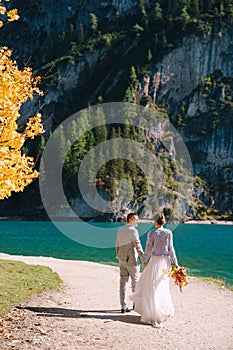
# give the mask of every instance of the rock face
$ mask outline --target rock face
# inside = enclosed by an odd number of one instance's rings
[[[150,96],[155,103],[165,106],[172,122],[179,130],[189,150],[192,161],[194,172],[208,183],[208,195],[203,197],[207,204],[225,211],[232,208],[233,200],[233,111],[232,104],[233,48],[233,26],[227,26],[222,28],[216,33],[199,37],[193,35],[185,37],[180,45],[167,54],[160,62],[151,62],[151,68],[148,76],[141,81],[141,94]],[[3,34],[1,42],[16,49],[23,63],[31,56],[34,69],[48,63],[52,56],[56,58],[55,45],[53,50],[52,42],[56,42],[58,36],[65,35],[70,27],[76,32],[81,24],[88,26],[91,12],[96,15],[100,27],[106,25],[117,17],[122,17],[133,12],[138,4],[138,0],[108,0],[104,1],[94,0],[62,0],[58,2],[53,0],[42,1],[38,4],[31,0],[11,0],[12,5],[21,11],[21,21],[11,24],[11,31],[6,30]],[[111,57],[106,46],[99,47],[89,51],[74,60],[70,57],[66,57],[56,68],[56,73],[42,100],[44,116],[55,124],[59,124],[64,118],[89,104],[96,104],[97,97],[105,93],[107,100],[116,101],[119,97],[115,90],[125,91],[125,86],[122,82],[124,76],[128,75],[128,68],[130,64],[125,65],[125,61],[130,61],[129,55],[133,53],[137,43],[131,40],[126,40],[111,51]],[[200,80],[217,73],[218,71],[218,85],[210,100],[210,95],[200,91]],[[26,105],[25,110],[30,111],[38,105],[38,101],[34,100],[34,105]],[[177,117],[180,111],[182,105],[182,122],[177,125]]]
[[[193,36],[184,38],[182,45],[167,55],[160,63],[155,65],[154,72],[152,72],[150,86],[150,93],[156,103],[163,104],[167,107],[172,120],[175,121],[180,105],[183,104],[185,112],[183,124],[179,129],[188,148],[191,156],[194,172],[208,183],[210,192],[205,204],[209,205],[211,200],[213,206],[222,210],[228,210],[232,208],[233,200],[233,184],[232,180],[233,176],[233,110],[223,106],[219,108],[225,97],[225,91],[226,81],[230,82],[229,85],[232,85],[233,68],[233,27],[226,27],[220,32],[213,36],[209,36],[202,38],[198,38]],[[218,78],[221,83],[220,89],[216,89],[214,96],[214,100],[211,100],[197,89],[200,82],[200,78],[205,78],[215,73],[218,72]],[[232,93],[228,100],[232,101]]]
[[[171,110],[176,103],[178,104],[187,97],[191,95],[194,89],[196,89],[199,83],[200,77],[206,77],[212,74],[216,71],[220,71],[224,77],[232,77],[233,73],[233,28],[229,26],[225,28],[220,32],[215,35],[210,35],[200,38],[193,36],[184,38],[181,46],[171,52],[159,63],[155,65],[154,73],[152,71],[151,92],[154,97],[155,101],[165,103]],[[200,101],[196,101],[190,102],[190,109],[188,114],[196,114],[200,112],[204,112]],[[202,109],[193,111],[193,104]]]
[[[154,87],[154,94],[156,100],[168,102],[174,100],[179,102],[191,94],[193,90],[197,87],[200,77],[206,77],[219,69],[225,77],[231,77],[233,70],[233,61],[232,63],[233,48],[232,39],[233,33],[232,26],[224,29],[219,33],[215,35],[210,35],[200,38],[193,36],[184,38],[181,46],[174,50],[165,57],[164,57],[163,61],[156,65],[155,71],[153,75],[152,90]]]

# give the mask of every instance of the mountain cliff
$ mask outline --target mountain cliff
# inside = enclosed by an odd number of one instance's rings
[[[191,7],[198,2],[179,1],[172,10],[167,1],[142,1],[108,0],[104,1],[90,0],[63,0],[58,2],[53,0],[41,1],[37,3],[31,0],[11,0],[11,6],[17,7],[22,19],[5,27],[1,34],[1,44],[14,48],[14,54],[20,65],[29,64],[43,79],[44,97],[26,104],[21,114],[29,114],[41,104],[45,124],[55,127],[72,114],[88,106],[101,102],[125,101],[127,88],[131,86],[132,97],[137,96],[136,102],[149,106],[165,108],[170,120],[182,136],[190,153],[194,171],[203,181],[202,189],[196,189],[197,195],[207,206],[215,209],[220,213],[231,214],[233,197],[233,147],[232,138],[233,112],[232,89],[233,63],[233,31],[227,5],[223,8],[216,8],[214,0],[211,9],[206,8],[207,15],[205,19],[198,8]],[[136,83],[130,86],[130,68],[135,66]]]

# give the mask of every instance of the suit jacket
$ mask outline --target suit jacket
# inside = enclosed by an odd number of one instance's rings
[[[143,256],[143,249],[140,242],[139,235],[137,229],[133,226],[132,226],[128,224],[118,230],[116,244],[116,256],[119,261],[126,262],[127,262],[133,265],[138,265],[139,263],[138,256]]]

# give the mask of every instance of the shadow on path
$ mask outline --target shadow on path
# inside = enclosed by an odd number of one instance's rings
[[[139,315],[134,315],[127,313],[121,314],[119,310],[80,310],[70,309],[51,307],[37,307],[29,306],[25,307],[17,306],[17,309],[21,309],[28,310],[37,314],[37,316],[44,317],[53,317],[76,318],[90,318],[107,320],[118,321],[122,322],[127,323],[142,325]]]

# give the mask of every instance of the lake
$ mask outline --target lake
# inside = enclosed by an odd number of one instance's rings
[[[115,239],[118,228],[124,224],[120,223],[88,223],[56,222],[55,224],[49,221],[14,221],[0,220],[0,252],[14,255],[37,256],[42,256],[73,260],[87,260],[112,265],[117,265],[117,261],[115,257]],[[174,243],[179,263],[179,265],[190,267],[188,273],[197,276],[218,278],[224,280],[228,286],[233,285],[233,225],[183,224],[176,225],[178,226],[166,225],[173,230]],[[152,227],[152,223],[139,223],[138,229],[143,247],[145,247],[148,230]],[[67,234],[61,233],[60,229]]]

